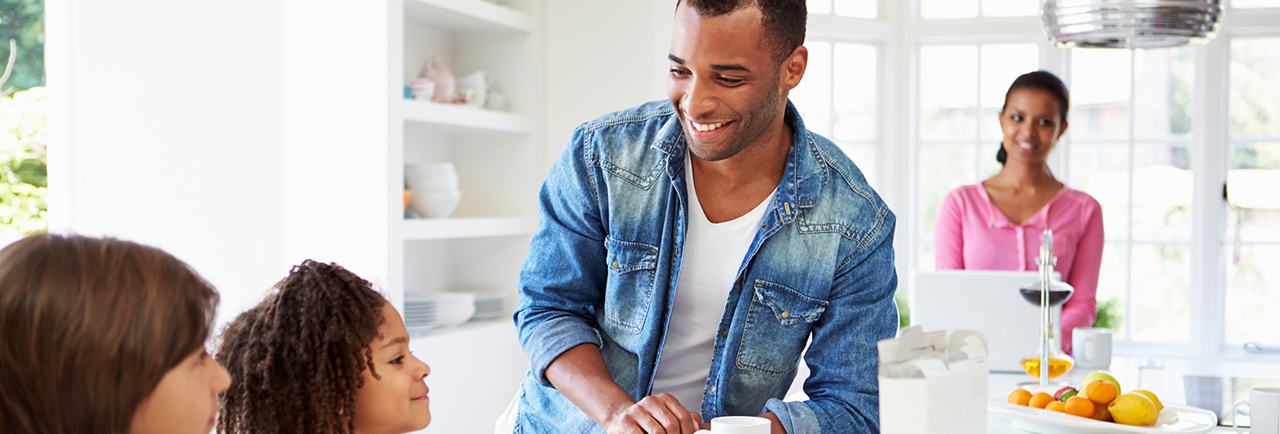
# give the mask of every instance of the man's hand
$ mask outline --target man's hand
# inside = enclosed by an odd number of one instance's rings
[[[647,396],[637,403],[625,408],[618,412],[610,419],[605,427],[608,434],[692,434],[701,428],[701,418],[699,414],[687,411],[671,394],[663,393],[659,395]]]

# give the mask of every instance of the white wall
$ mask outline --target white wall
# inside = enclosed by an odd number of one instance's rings
[[[281,8],[277,1],[231,0],[215,2],[50,0],[50,40],[67,48],[67,56],[50,61],[64,63],[64,72],[50,77],[50,86],[62,86],[61,103],[49,122],[67,127],[53,144],[73,147],[52,157],[54,231],[118,237],[160,247],[190,264],[224,294],[218,317],[224,321],[253,303],[289,270],[281,260]]]
[[[605,114],[656,99],[666,99],[666,73],[675,2],[671,0],[617,1],[582,0],[549,0],[547,4],[546,25],[546,129],[548,161],[553,161],[564,147],[576,126]]]

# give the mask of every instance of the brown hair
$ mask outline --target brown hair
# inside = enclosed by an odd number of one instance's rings
[[[216,358],[231,374],[232,386],[220,396],[221,416],[216,424],[218,433],[255,434],[296,433],[301,434],[324,433],[341,434],[354,432],[356,390],[363,385],[362,371],[367,368],[377,378],[369,345],[378,335],[378,327],[383,324],[382,309],[386,301],[368,282],[336,264],[324,264],[309,260],[293,268],[288,276],[273,287],[274,291],[263,302],[239,316],[223,330]]]
[[[138,405],[150,395],[165,373],[205,343],[218,301],[217,291],[184,262],[158,249],[117,239],[39,234],[20,240],[0,251],[0,345],[0,425],[7,434],[127,433]]]

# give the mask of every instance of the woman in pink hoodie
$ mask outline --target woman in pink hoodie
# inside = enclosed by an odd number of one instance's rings
[[[1042,241],[1041,232],[1051,228],[1054,241],[1055,269],[1076,291],[1063,308],[1061,325],[1062,349],[1070,355],[1072,328],[1090,326],[1096,318],[1096,291],[1104,242],[1102,214],[1100,204],[1086,193],[1071,189],[1055,178],[1047,165],[1047,157],[1067,128],[1068,91],[1060,79],[1047,71],[1036,71],[1019,76],[1008,90],[1000,116],[1003,140],[996,159],[1004,166],[998,174],[980,183],[957,188],[947,195],[941,206],[935,231],[936,269],[951,269],[1035,271],[1039,269],[1036,261]]]

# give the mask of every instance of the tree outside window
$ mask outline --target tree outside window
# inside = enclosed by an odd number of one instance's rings
[[[6,240],[46,230],[47,160],[47,144],[45,126],[44,1],[40,0],[0,0],[0,62],[4,62],[4,73],[0,85],[0,239]]]

